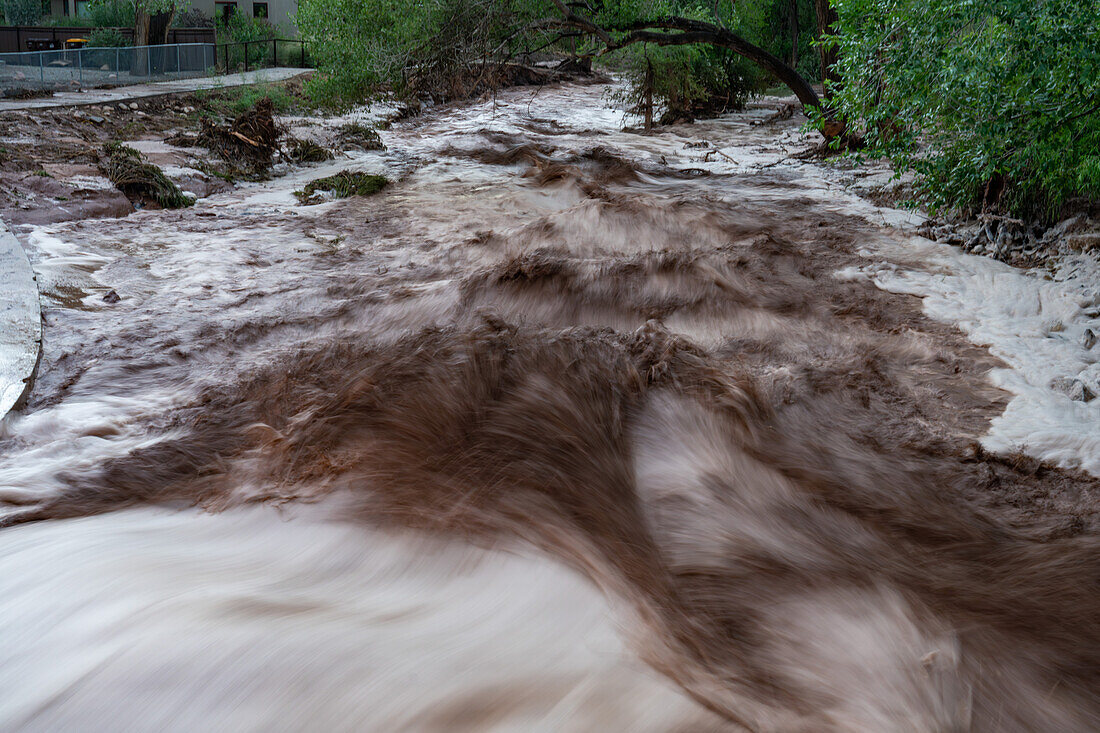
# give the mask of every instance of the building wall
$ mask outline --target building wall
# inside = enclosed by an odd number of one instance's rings
[[[229,6],[235,6],[237,12],[241,12],[248,17],[256,17],[257,12],[262,13],[265,5],[268,19],[283,30],[288,37],[297,36],[297,29],[294,20],[298,6],[298,0],[236,0],[232,2],[224,3],[217,0],[193,0],[187,8],[198,10],[208,17],[213,18]],[[77,14],[77,0],[50,0],[50,14],[56,17],[71,17]]]
[[[257,17],[257,13],[263,14],[265,6],[268,19],[283,30],[284,34],[294,37],[297,33],[293,18],[296,14],[298,5],[297,0],[233,0],[226,2],[219,0],[192,0],[190,8],[197,9],[212,18],[221,16],[229,7],[234,7],[236,11],[242,13],[248,17]],[[66,0],[52,0],[56,2],[63,2]]]

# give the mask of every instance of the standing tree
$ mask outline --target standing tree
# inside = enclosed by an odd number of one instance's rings
[[[177,11],[177,0],[134,0],[134,48],[131,65],[131,74],[139,76],[154,74],[164,69],[164,54],[155,52],[147,47],[167,44],[168,29]]]

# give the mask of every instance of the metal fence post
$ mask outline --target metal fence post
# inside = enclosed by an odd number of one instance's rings
[[[120,63],[120,48],[116,47],[115,71],[116,79],[117,80],[119,79],[121,74]]]
[[[145,53],[147,60],[147,76],[150,80],[152,77],[152,61],[151,46],[145,46]]]
[[[250,42],[246,41],[244,44],[244,71],[247,72],[249,71],[249,48]]]
[[[80,88],[83,88],[83,70],[82,53],[82,49],[78,47],[77,52],[78,76],[78,83]]]
[[[181,72],[180,63],[180,45],[176,43],[177,77],[182,76]]]
[[[41,84],[45,87],[44,76],[44,63],[43,52],[39,52],[40,68],[40,74]]]
[[[305,50],[303,41],[299,41],[300,47],[301,64],[299,68],[305,68]]]
[[[277,39],[272,39],[273,47],[273,67],[278,68],[277,43],[278,43]]]

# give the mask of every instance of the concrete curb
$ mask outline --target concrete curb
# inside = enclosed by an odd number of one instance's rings
[[[0,418],[23,405],[31,391],[40,361],[43,330],[37,280],[28,258],[20,243],[1,220],[0,222]]]

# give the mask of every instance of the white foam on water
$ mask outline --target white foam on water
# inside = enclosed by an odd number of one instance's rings
[[[911,294],[923,298],[923,311],[936,320],[957,325],[975,343],[987,347],[1008,366],[991,372],[992,381],[1013,395],[1005,411],[995,419],[982,441],[985,448],[998,453],[1020,452],[1061,466],[1078,468],[1100,476],[1100,398],[1087,402],[1071,399],[1064,386],[1077,380],[1100,396],[1100,347],[1086,348],[1086,328],[1100,334],[1100,262],[1087,254],[1065,259],[1053,272],[1018,269],[986,257],[966,254],[957,248],[916,237],[905,237],[900,240],[875,243],[866,254],[878,260],[881,255],[902,265],[878,262],[861,269],[878,286],[890,292]]]

